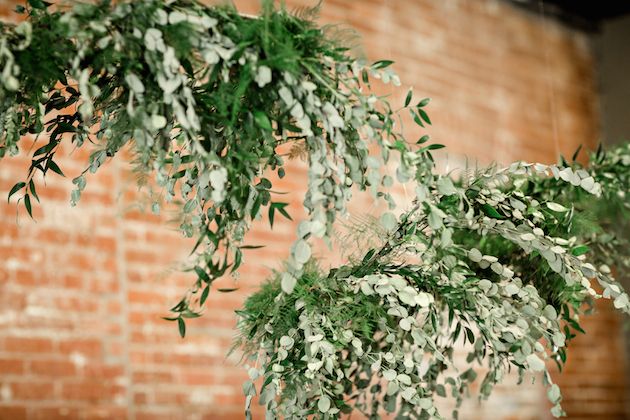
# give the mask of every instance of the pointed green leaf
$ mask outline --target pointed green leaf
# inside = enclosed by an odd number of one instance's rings
[[[242,253],[241,249],[237,248],[235,252],[234,259],[233,268],[232,266],[231,272],[232,272],[236,271],[241,264],[242,262]]]
[[[275,212],[276,210],[281,213],[284,217],[290,220],[292,220],[291,216],[288,213],[285,208],[288,204],[289,203],[276,202],[272,202],[270,205],[268,214],[270,225],[273,229],[273,225],[275,218]]]
[[[424,110],[420,109],[418,109],[418,112],[423,120],[428,124],[431,125],[431,121],[428,115]]]
[[[203,306],[208,297],[210,289],[210,285],[207,285],[203,290],[200,299],[200,305]]]
[[[413,95],[413,90],[411,89],[409,89],[405,100],[404,107],[408,107],[412,99]]]
[[[268,117],[264,112],[257,110],[253,112],[254,118],[258,126],[263,129],[267,131],[272,131],[272,126],[270,121]]]
[[[417,104],[417,108],[421,108],[425,106],[429,103],[431,99],[429,98],[424,98]]]
[[[48,168],[52,170],[54,172],[64,177],[65,177],[65,175],[56,163],[55,163],[52,159],[48,161]]]
[[[258,249],[263,248],[266,246],[262,245],[245,245],[238,247],[241,249]]]
[[[11,196],[21,189],[25,187],[27,183],[23,182],[18,182],[12,187],[8,195],[8,196],[7,202],[11,202],[10,201]]]
[[[195,266],[194,269],[194,270],[199,278],[205,282],[208,283],[210,283],[210,278],[208,274],[204,269],[199,266]]]
[[[585,245],[581,245],[573,248],[571,252],[574,256],[579,256],[587,253],[588,251],[589,253],[589,247]]]
[[[30,217],[32,218],[32,209],[31,205],[30,196],[31,195],[27,194],[24,197],[24,199],[25,207]]]
[[[41,154],[45,154],[52,150],[57,144],[59,142],[55,141],[52,141],[47,144],[41,147],[34,152],[33,156],[37,156]]]
[[[388,67],[394,63],[394,61],[388,60],[379,60],[372,64],[372,68],[376,70],[381,69]]]
[[[483,204],[482,209],[487,216],[493,218],[498,219],[502,219],[503,217],[495,208],[487,204]]]
[[[35,198],[39,203],[40,201],[36,191],[35,185],[32,179],[29,182],[29,188],[30,192]]]
[[[419,115],[412,110],[410,108],[410,112],[412,116],[415,123],[422,127],[424,127],[424,122],[423,124],[422,120]]]
[[[44,9],[51,4],[42,0],[28,0],[28,3],[32,8],[37,9]]]
[[[415,143],[418,144],[423,144],[427,142],[430,138],[430,136],[428,135],[424,135]]]
[[[184,319],[182,317],[178,317],[180,318],[177,318],[178,324],[179,333],[182,338],[186,337],[185,336],[186,331],[186,327]]]
[[[363,69],[361,73],[363,82],[369,86],[369,78],[368,71],[365,69]]]

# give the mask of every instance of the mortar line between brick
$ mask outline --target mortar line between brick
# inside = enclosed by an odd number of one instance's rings
[[[116,205],[116,217],[117,221],[116,236],[116,250],[117,274],[119,285],[119,298],[121,311],[120,315],[122,336],[124,345],[124,353],[123,365],[126,378],[126,402],[127,416],[129,420],[135,420],[136,416],[133,395],[133,378],[130,359],[130,336],[128,302],[128,286],[127,269],[125,255],[124,220],[123,213],[124,209],[122,184],[123,185],[121,173],[122,169],[120,160],[114,160],[115,167],[114,174],[114,184],[117,190]]]

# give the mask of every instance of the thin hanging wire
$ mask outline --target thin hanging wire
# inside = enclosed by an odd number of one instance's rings
[[[551,112],[552,128],[554,144],[555,154],[556,159],[559,159],[561,152],[558,127],[557,115],[557,110],[555,92],[554,79],[550,62],[548,43],[543,40],[543,50],[545,62],[545,72],[547,75],[547,88],[549,104]],[[538,0],[539,12],[541,16],[543,28],[543,35],[547,36],[549,35],[545,11],[544,0]]]

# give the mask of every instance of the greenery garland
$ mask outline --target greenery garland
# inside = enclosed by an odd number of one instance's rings
[[[510,370],[518,371],[521,381],[526,373],[541,374],[555,416],[563,415],[560,388],[554,384],[545,360],[554,360],[561,369],[567,358],[567,346],[580,328],[580,316],[587,313],[593,299],[610,298],[621,312],[630,313],[629,297],[611,275],[610,263],[621,270],[630,268],[629,242],[622,236],[615,236],[613,225],[622,225],[627,235],[630,218],[630,144],[593,155],[587,168],[575,163],[564,166],[516,163],[504,169],[490,168],[463,178],[458,186],[447,176],[435,175],[418,186],[416,204],[391,225],[387,222],[377,229],[377,237],[386,237],[381,246],[360,254],[353,262],[323,273],[313,261],[290,296],[282,292],[279,273],[249,298],[240,312],[238,347],[245,351],[250,381],[244,385],[248,414],[255,394],[270,416],[336,418],[355,409],[370,418],[378,418],[382,412],[397,413],[399,418],[442,418],[434,405],[437,397],[453,397],[459,405],[470,390],[470,385],[483,372],[479,388],[480,397],[485,399]],[[465,361],[454,357],[455,348],[467,350]],[[261,380],[258,392],[253,383]]]
[[[430,169],[430,150],[441,146],[432,145],[412,150],[395,128],[396,114],[385,99],[368,93],[371,77],[398,85],[399,80],[388,68],[392,61],[379,61],[368,66],[350,55],[348,48],[325,36],[322,29],[265,1],[260,19],[243,17],[232,7],[208,7],[189,0],[158,0],[91,4],[77,3],[71,8],[50,12],[48,2],[33,0],[19,12],[28,13],[27,19],[16,26],[0,23],[0,156],[17,154],[22,136],[46,134],[47,142],[35,150],[27,178],[13,187],[8,197],[18,193],[29,215],[36,195],[35,175],[64,174],[54,159],[61,143],[68,141],[75,147],[93,146],[85,173],[71,181],[76,185],[70,201],[76,205],[86,184],[88,173],[93,173],[126,146],[132,151],[140,187],[159,186],[152,208],[157,214],[162,199],[181,203],[181,233],[196,238],[194,271],[198,279],[190,292],[172,309],[183,336],[185,332],[184,318],[198,316],[213,281],[229,271],[233,272],[242,264],[245,232],[266,206],[272,225],[276,212],[290,219],[285,203],[274,200],[273,184],[266,176],[272,169],[282,178],[285,174],[285,160],[276,147],[287,142],[308,159],[308,186],[304,202],[310,219],[300,227],[283,280],[283,290],[290,293],[311,253],[308,237],[329,239],[338,213],[344,213],[354,185],[388,201],[391,208],[396,204],[384,187],[391,187],[393,178],[378,171],[394,151],[401,156],[397,177],[402,181],[421,178]],[[412,104],[410,94],[405,104],[418,124],[431,123],[423,108],[428,99]],[[378,155],[370,155],[370,144],[377,145]]]
[[[186,318],[197,317],[215,279],[241,266],[246,232],[266,206],[272,225],[277,212],[287,218],[286,203],[275,201],[269,170],[285,176],[284,159],[277,146],[287,143],[308,159],[308,188],[304,202],[310,217],[301,223],[285,269],[249,298],[240,312],[238,347],[245,349],[251,380],[243,385],[248,408],[257,393],[269,416],[334,418],[354,408],[376,419],[384,409],[404,417],[439,417],[433,398],[450,394],[459,404],[483,366],[482,397],[511,369],[542,374],[555,415],[562,415],[561,396],[543,361],[550,358],[562,365],[586,303],[601,296],[613,299],[615,308],[630,312],[628,296],[611,275],[610,267],[629,267],[628,243],[614,233],[617,226],[628,229],[630,146],[593,154],[588,167],[563,161],[558,166],[516,163],[504,169],[491,168],[464,176],[459,182],[435,173],[431,151],[442,147],[423,137],[414,143],[404,140],[399,114],[406,109],[420,127],[431,122],[424,109],[429,99],[414,102],[411,90],[399,110],[369,91],[371,78],[399,85],[388,60],[367,65],[353,57],[343,42],[333,40],[304,16],[294,16],[264,0],[260,18],[243,18],[231,7],[209,7],[187,0],[79,4],[51,11],[47,2],[31,0],[17,11],[29,15],[18,25],[0,24],[0,157],[17,154],[22,137],[46,135],[46,142],[36,149],[26,179],[10,189],[31,215],[38,174],[64,173],[54,160],[62,142],[93,147],[85,172],[73,180],[72,204],[77,204],[87,178],[125,147],[132,152],[140,186],[158,189],[152,211],[159,212],[162,199],[181,205],[181,233],[195,238],[193,271],[197,279],[190,292],[172,309],[183,337]],[[354,185],[395,206],[389,191],[395,178],[380,172],[393,151],[399,155],[396,180],[416,182],[414,207],[398,218],[387,211],[372,228],[383,244],[355,257],[347,264],[324,273],[311,258],[310,237],[332,239],[334,219],[344,211]],[[452,357],[455,346],[461,340],[470,352],[463,367]]]

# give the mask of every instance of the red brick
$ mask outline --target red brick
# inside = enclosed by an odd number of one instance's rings
[[[44,242],[48,242],[62,244],[67,243],[70,238],[70,234],[67,232],[60,229],[43,229],[38,236],[38,240]]]
[[[79,411],[80,410],[68,408],[67,406],[61,406],[57,407],[38,407],[36,411],[33,411],[34,415],[29,417],[34,420],[68,420],[73,419],[80,418]]]
[[[151,372],[145,372],[134,372],[132,376],[133,381],[137,383],[150,383],[148,384],[160,382],[168,383],[172,383],[174,379],[172,373],[168,372],[159,372],[155,371]]]
[[[74,339],[72,340],[64,340],[59,343],[59,349],[61,353],[66,354],[70,354],[74,352],[77,352],[89,357],[97,358],[101,356],[103,346],[101,341],[97,339]]]
[[[10,405],[4,405],[0,404],[0,419],[13,420],[20,420],[27,419],[26,410],[26,406]]]
[[[19,359],[6,359],[2,358],[0,361],[0,376],[2,375],[19,374],[23,373],[24,369],[24,362]]]
[[[10,352],[19,353],[40,353],[51,352],[53,348],[52,340],[45,338],[15,337],[5,337],[5,350]]]
[[[69,400],[77,400],[95,403],[103,401],[112,401],[116,396],[116,395],[124,392],[123,388],[118,386],[105,384],[91,380],[86,380],[85,382],[69,383],[63,383],[61,393],[62,398]]]
[[[29,382],[11,383],[12,398],[16,400],[42,400],[51,398],[54,394],[53,383]]]
[[[34,286],[42,283],[34,274],[31,270],[18,270],[15,275],[16,283],[25,286]]]
[[[29,371],[35,375],[44,376],[60,377],[67,376],[72,376],[76,374],[75,366],[71,361],[51,360],[36,360],[29,362]]]

